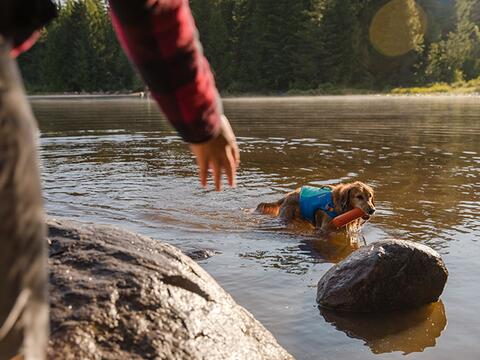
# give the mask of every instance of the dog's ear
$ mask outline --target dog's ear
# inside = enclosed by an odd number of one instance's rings
[[[373,205],[374,207],[375,205],[375,195],[373,189],[369,186],[365,185],[365,187],[371,196],[371,201]]]
[[[340,205],[343,211],[345,211],[348,209],[350,202],[350,198],[351,192],[353,188],[352,186],[345,185],[344,187],[340,189]]]

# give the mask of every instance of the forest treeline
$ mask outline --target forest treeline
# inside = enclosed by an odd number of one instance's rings
[[[212,66],[220,90],[225,93],[283,93],[293,90],[329,91],[340,87],[381,90],[402,86],[418,86],[440,82],[452,83],[480,77],[480,0],[227,0],[191,0],[190,4],[198,27],[204,51]],[[19,61],[29,92],[70,92],[125,91],[142,89],[142,85],[119,46],[109,19],[107,6],[103,0],[68,0],[58,3],[59,15],[43,32],[39,41],[30,51],[20,56]]]

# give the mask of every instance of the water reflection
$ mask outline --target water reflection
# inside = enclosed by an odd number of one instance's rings
[[[255,218],[259,218],[263,220],[257,227],[257,231],[261,231],[265,235],[277,238],[283,237],[294,242],[296,244],[274,249],[265,249],[246,252],[239,254],[241,258],[255,261],[262,265],[265,269],[271,268],[280,269],[288,273],[295,274],[306,274],[312,265],[319,263],[336,263],[342,260],[365,243],[365,239],[362,233],[353,233],[349,234],[345,231],[340,231],[327,234],[320,234],[310,225],[302,222],[296,223],[291,223],[286,225],[277,220],[265,215],[254,214]]]
[[[359,239],[354,239],[343,232],[339,232],[315,239],[304,239],[300,241],[299,249],[305,253],[309,253],[311,257],[318,259],[325,262],[337,263],[345,258],[361,246],[364,242],[362,234],[354,234]]]
[[[377,314],[356,314],[337,312],[320,308],[320,313],[328,323],[332,324],[336,329],[343,332],[349,337],[363,340],[373,353],[377,354],[400,351],[405,355],[415,352],[421,352],[428,347],[432,347],[436,345],[436,340],[445,328],[447,324],[447,320],[443,303],[440,301],[416,309],[391,313]]]

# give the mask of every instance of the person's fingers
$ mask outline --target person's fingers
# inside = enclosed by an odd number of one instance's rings
[[[207,186],[208,166],[208,161],[205,159],[198,159],[197,157],[197,162],[199,169],[199,173],[200,181],[202,186],[205,187]]]
[[[238,144],[233,144],[235,145],[231,146],[231,153],[233,157],[234,161],[236,167],[238,167],[240,163],[240,154],[239,149],[237,145]]]
[[[226,159],[224,162],[225,171],[227,176],[228,183],[230,187],[235,187],[236,185],[236,162],[234,158],[233,153],[229,150],[231,149],[226,149]]]
[[[221,189],[221,176],[222,170],[221,163],[217,160],[215,160],[210,162],[210,166],[212,170],[213,174],[214,182],[216,191],[220,191]]]
[[[222,166],[225,170],[225,175],[227,175],[227,180],[228,184],[231,188],[235,186],[235,164],[232,157],[227,155],[227,156],[222,163]]]

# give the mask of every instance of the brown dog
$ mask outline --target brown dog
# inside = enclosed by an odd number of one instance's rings
[[[330,222],[334,216],[342,214],[354,208],[361,208],[366,214],[362,219],[358,219],[352,222],[347,225],[347,231],[358,230],[369,218],[375,212],[374,197],[374,193],[371,187],[359,181],[351,183],[325,186],[321,188],[303,187],[289,193],[283,198],[273,203],[260,203],[255,211],[265,214],[269,214],[273,216],[277,216],[285,222],[290,223],[297,221],[308,222],[319,231],[328,232],[332,230]],[[309,196],[312,198],[326,196],[326,200],[312,206],[301,203],[307,198],[303,193],[310,190],[314,195],[316,191],[319,195]]]

